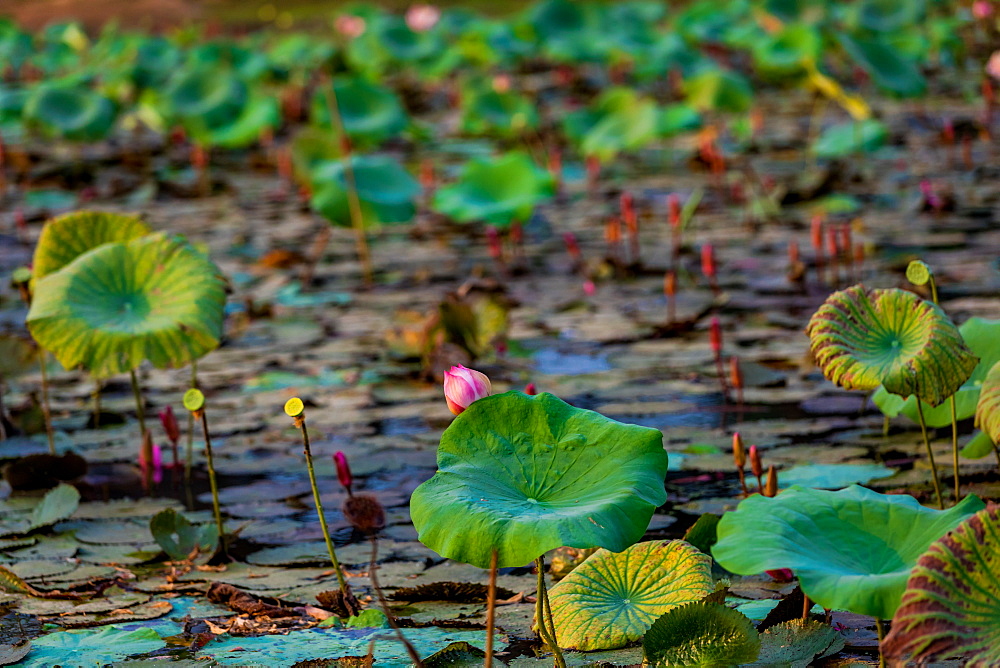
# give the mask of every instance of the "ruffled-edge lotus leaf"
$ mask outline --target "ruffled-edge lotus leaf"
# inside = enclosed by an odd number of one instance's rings
[[[535,206],[553,194],[552,175],[536,165],[527,154],[521,151],[514,151],[497,158],[484,157],[471,159],[462,169],[456,183],[441,188],[434,194],[433,209],[459,222],[483,221],[500,226],[507,226],[516,221],[525,221],[530,217]]]
[[[597,551],[553,587],[549,592],[557,640],[560,647],[585,651],[618,648],[641,638],[657,618],[675,607],[700,600],[712,592],[711,559],[686,542],[675,540],[641,542],[618,554],[602,549]]]
[[[976,496],[969,496],[956,506],[944,511],[925,508],[909,495],[885,495],[857,486],[834,492],[810,489],[794,486],[772,498],[756,495],[741,501],[736,511],[725,514],[718,526],[718,541],[711,550],[719,565],[734,573],[748,575],[786,568],[795,573],[805,594],[823,607],[889,619],[897,609],[910,571],[930,544],[972,514],[983,508],[983,504]]]
[[[397,95],[388,88],[371,83],[359,77],[338,77],[334,82],[337,103],[344,129],[348,136],[355,140],[373,144],[395,136],[407,126],[409,120]],[[326,91],[321,87],[312,98],[311,122],[329,128],[331,122]]]
[[[109,212],[80,211],[62,215],[47,221],[41,232],[32,261],[32,277],[36,281],[59,270],[84,253],[106,243],[125,242],[147,235],[152,231],[136,216]]]
[[[870,153],[876,151],[884,145],[888,135],[888,130],[884,123],[876,119],[869,119],[858,121],[850,121],[833,125],[824,130],[809,149],[818,157],[830,159],[842,157],[857,153]]]
[[[753,92],[750,84],[744,76],[736,72],[715,67],[709,67],[701,70],[684,81],[683,88],[689,104],[701,111],[713,111],[739,113],[748,112],[753,100]]]
[[[796,619],[771,626],[760,634],[761,648],[758,658],[751,666],[757,668],[780,666],[790,668],[806,668],[815,664],[815,660],[837,653],[845,647],[845,639],[837,630],[826,624],[812,620]]]
[[[701,601],[674,608],[656,620],[643,638],[642,645],[647,665],[657,668],[672,666],[715,668],[750,663],[756,660],[760,653],[761,641],[758,633],[749,619],[741,613],[718,603]]]
[[[667,500],[663,483],[667,468],[667,457],[659,430],[616,422],[595,412],[573,407],[548,393],[528,396],[514,391],[476,400],[443,433],[438,451],[438,472],[414,491],[409,508],[421,542],[444,557],[487,569],[494,549],[498,554],[498,567],[523,566],[549,550],[562,546],[581,548],[603,547],[618,553],[641,538],[655,509]]]
[[[988,435],[994,444],[1000,444],[1000,362],[996,362],[990,369],[983,382],[975,414],[975,425]]]
[[[355,184],[362,207],[362,216],[367,227],[383,223],[395,223],[408,222],[415,213],[414,200],[420,192],[419,183],[393,158],[386,156],[373,156],[353,155],[351,159]],[[343,160],[317,163],[309,175],[313,190],[311,201],[312,207],[334,225],[350,226],[351,222]]]
[[[134,369],[147,359],[157,367],[179,366],[198,358],[218,346],[222,333],[225,293],[223,280],[214,264],[178,239],[160,234],[152,234],[125,242],[103,244],[81,255],[60,270],[36,282],[33,302],[27,318],[28,328],[39,345],[53,353],[66,369],[82,366],[97,376],[104,377]]]
[[[26,120],[38,126],[50,135],[70,140],[89,141],[101,140],[109,135],[119,114],[115,103],[97,91],[91,89],[82,83],[53,82],[39,84],[30,91],[24,106],[24,116]]]
[[[811,340],[811,349],[818,365],[828,379],[844,389],[868,391],[884,386],[887,391],[905,397],[914,395],[932,406],[938,406],[958,390],[970,376],[979,359],[965,346],[958,329],[939,307],[909,292],[898,289],[868,289],[860,284],[832,294],[811,318],[806,331]]]
[[[969,319],[960,326],[959,330],[966,345],[979,360],[968,380],[955,392],[956,406],[956,416],[958,420],[967,419],[975,415],[981,388],[989,371],[1000,359],[1000,321],[974,317]],[[887,417],[895,417],[902,413],[914,422],[919,422],[915,397],[904,399],[880,387],[872,396],[872,401]],[[943,427],[951,424],[951,412],[950,401],[937,407],[923,406],[923,412],[926,424],[932,427]]]
[[[984,667],[1000,665],[1000,582],[996,576],[1000,571],[1000,505],[991,504],[931,545],[918,561],[909,578],[901,604],[892,621],[892,628],[882,647],[886,659],[901,666],[915,660],[920,665],[958,655],[963,657],[963,665]]]

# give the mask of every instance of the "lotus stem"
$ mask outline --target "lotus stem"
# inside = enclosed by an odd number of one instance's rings
[[[555,640],[554,634],[549,630],[554,627],[548,626],[545,617],[547,611],[549,616],[549,623],[551,623],[551,611],[548,601],[548,596],[544,578],[545,576],[544,556],[540,556],[535,561],[538,576],[536,598],[536,617],[539,634],[543,642],[549,646],[553,652],[554,664],[555,668],[566,668],[565,660]]]
[[[47,352],[43,349],[39,348],[40,371],[42,384],[42,400],[41,402],[44,422],[47,436],[49,451],[51,455],[56,455],[54,440],[54,436],[51,419],[51,412],[49,400],[47,365]]]
[[[418,653],[412,644],[404,635],[389,607],[377,578],[377,561],[378,545],[376,535],[373,531],[370,536],[372,548],[369,570],[369,576],[381,607],[386,617],[387,622],[396,634],[399,640],[404,646],[415,668],[422,668],[423,664]],[[491,645],[488,640],[487,648],[490,649]]]
[[[494,631],[495,623],[496,593],[497,566],[498,564],[498,553],[495,548],[492,552],[491,557],[487,604],[486,639],[484,668],[492,668],[493,662]]]
[[[194,413],[189,411],[188,430],[188,435],[186,447],[186,455],[184,475],[185,479],[185,483],[190,493],[190,486],[193,461]],[[193,360],[191,366],[191,388],[197,389],[197,362]],[[193,506],[193,503],[188,504]]]
[[[209,479],[213,502],[213,511],[222,547],[224,554],[227,550],[227,544],[218,495],[218,488],[214,468],[213,455],[206,412],[203,408],[198,411],[205,442],[207,466],[209,475]]]
[[[133,392],[134,399],[136,404],[137,416],[139,422],[141,433],[146,434],[146,428],[143,404],[141,393],[137,377],[134,369],[130,369],[130,375],[131,385]]]
[[[880,618],[876,617],[875,620],[876,627],[879,645],[878,652],[879,650],[879,668],[885,668],[885,660],[882,648],[885,636],[884,622]]]
[[[152,441],[148,434],[146,427],[144,413],[144,407],[138,380],[134,369],[130,369],[130,380],[136,405],[137,417],[140,425],[141,437],[141,453],[140,462],[144,461],[147,463],[142,467],[143,481],[144,487],[147,492],[151,489],[152,479]]]
[[[351,160],[352,156],[351,144],[345,130],[332,77],[324,88],[332,126],[336,135],[341,139],[344,152],[344,176],[347,188],[348,206],[355,238],[356,251],[361,262],[365,286],[370,286],[373,282],[373,273],[361,206],[357,190],[355,177]]]
[[[930,462],[932,473],[932,479],[935,491],[939,509],[944,510],[944,504],[939,482],[938,477],[936,464],[928,436],[926,424],[922,408],[922,401],[917,397],[917,404],[918,416],[924,442]]]
[[[956,400],[954,394],[950,398],[950,404],[952,427],[952,444],[954,477],[954,496],[956,505],[961,501],[960,484],[959,459],[957,413]]]
[[[315,474],[309,438],[304,413],[300,413],[293,417],[295,424],[301,431],[304,449],[304,455],[306,460],[310,482],[322,532],[328,552],[332,566],[334,567],[340,590],[346,601],[349,590],[332,541],[324,513]],[[286,405],[286,412],[289,410]]]
[[[94,412],[93,419],[93,429],[100,429],[101,411],[102,410],[101,403],[101,391],[102,387],[100,379],[94,377],[95,387],[93,394],[93,408]]]

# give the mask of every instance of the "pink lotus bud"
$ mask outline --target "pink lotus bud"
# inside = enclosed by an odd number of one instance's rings
[[[1000,50],[993,53],[987,62],[985,69],[986,73],[995,79],[1000,80]],[[954,135],[954,131],[952,129],[952,135]]]
[[[180,438],[180,430],[175,416],[170,405],[169,405],[159,412],[159,418],[169,440],[173,443],[177,443]]]
[[[441,18],[441,12],[436,6],[425,4],[417,4],[410,7],[405,14],[405,21],[408,27],[414,32],[426,32],[435,26]]]
[[[530,396],[537,395],[538,393],[536,385],[533,382],[528,384],[525,388],[524,393]]]
[[[581,252],[575,236],[572,232],[566,232],[563,236],[564,242],[568,253],[575,262],[580,260],[581,256]]]
[[[456,365],[444,373],[444,392],[449,410],[455,415],[459,415],[473,402],[484,397],[489,396],[492,392],[492,388],[489,378],[483,373],[467,368],[462,365]]]
[[[151,479],[153,483],[158,484],[162,482],[163,474],[162,451],[159,445],[154,443],[150,447],[149,462],[144,449],[140,449],[139,460],[140,469],[145,473],[148,468],[151,472]]]
[[[713,316],[710,325],[710,343],[711,349],[716,356],[721,355],[722,345],[722,335],[720,322],[717,316]]]
[[[742,470],[745,466],[747,457],[745,448],[740,434],[737,432],[733,434],[732,450],[733,448],[734,463],[739,470]]]
[[[620,205],[621,215],[626,224],[630,229],[636,225],[636,218],[634,202],[634,198],[631,192],[625,191],[620,195]]]
[[[972,5],[972,15],[978,20],[982,20],[988,18],[993,12],[993,8],[990,2],[983,0],[975,0]]]
[[[360,37],[366,31],[366,23],[364,18],[347,14],[336,17],[334,24],[335,30],[342,35],[350,39]]]
[[[594,295],[596,292],[596,287],[595,283],[591,280],[586,280],[583,284],[583,288],[585,295],[589,297]]]
[[[752,445],[749,450],[749,461],[751,466],[751,470],[754,476],[761,477],[763,473],[762,462],[756,445]]]
[[[704,244],[701,249],[701,265],[702,273],[708,278],[712,280],[716,279],[716,264],[713,244]]]
[[[681,225],[682,209],[679,196],[675,193],[671,193],[668,197],[669,222],[672,228],[677,228]]]
[[[822,254],[823,248],[823,230],[824,220],[822,215],[818,214],[811,219],[811,243],[814,250],[817,254]]]
[[[492,87],[495,92],[503,94],[509,92],[512,86],[512,80],[510,74],[498,74],[493,77],[492,82]]]
[[[337,451],[333,457],[337,472],[338,479],[342,486],[350,493],[353,481],[351,471],[345,454],[341,451]]]

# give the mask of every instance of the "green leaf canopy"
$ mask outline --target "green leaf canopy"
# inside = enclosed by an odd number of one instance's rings
[[[104,244],[79,256],[64,268],[38,281],[27,322],[31,334],[41,346],[52,352],[66,368],[82,366],[101,378],[134,369],[146,358],[159,368],[183,365],[217,347],[221,338],[225,293],[223,280],[214,264],[177,238],[155,233],[123,243]]]
[[[927,509],[909,495],[883,495],[858,486],[835,492],[808,489],[795,486],[773,498],[754,495],[742,501],[735,512],[725,513],[718,527],[718,541],[711,551],[720,565],[736,574],[747,575],[784,568],[791,569],[799,579],[803,592],[823,607],[890,619],[898,606],[910,571],[930,544],[984,505],[976,496],[969,496],[956,506],[945,511]]]
[[[988,666],[1000,664],[1000,582],[996,579],[1000,568],[1000,506],[993,504],[981,511],[932,544],[912,571],[884,647],[885,656],[900,665],[916,660],[920,665],[961,654],[969,666]]]
[[[958,329],[939,307],[909,292],[898,289],[870,289],[858,285],[832,294],[812,317],[806,330],[811,340],[811,349],[818,365],[828,379],[844,389],[873,390],[882,385],[887,391],[905,397],[915,395],[932,406],[937,406],[957,391],[970,376],[979,359],[965,346]]]
[[[438,452],[438,472],[413,492],[410,511],[421,542],[445,557],[483,568],[489,567],[492,550],[498,550],[498,567],[523,566],[547,551],[562,546],[582,548],[601,547],[618,553],[642,537],[654,510],[667,500],[663,483],[668,463],[659,430],[616,422],[593,411],[577,409],[548,393],[530,396],[513,391],[477,400],[455,419],[442,436]]]
[[[549,591],[557,639],[561,648],[582,650],[615,649],[639,639],[659,616],[675,607],[700,600],[713,591],[710,558],[686,542],[676,540],[639,543],[618,554],[601,549],[591,556]]]
[[[32,276],[36,281],[62,268],[84,253],[105,243],[118,242],[126,242],[150,233],[150,229],[136,216],[108,212],[78,211],[54,218],[48,221],[43,228],[32,260]]]

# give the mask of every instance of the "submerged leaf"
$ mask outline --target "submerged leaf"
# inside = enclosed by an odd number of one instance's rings
[[[836,492],[793,487],[772,498],[755,495],[742,501],[736,511],[724,514],[718,528],[719,540],[711,551],[721,566],[737,574],[748,575],[785,568],[791,569],[799,579],[803,592],[821,606],[889,619],[897,608],[911,568],[932,542],[984,505],[976,496],[969,496],[956,506],[944,511],[925,508],[909,495],[883,495],[855,485]]]
[[[557,640],[560,647],[586,651],[618,648],[640,638],[657,618],[669,610],[684,604],[700,600],[713,591],[710,558],[684,541],[645,541],[616,554],[603,549],[596,552],[551,589],[550,597]]]
[[[812,350],[818,365],[828,379],[845,389],[873,390],[882,385],[890,392],[905,397],[914,395],[936,407],[950,396],[969,378],[979,359],[965,346],[957,328],[939,307],[908,292],[898,289],[870,289],[858,285],[832,294],[812,317],[807,328]]]
[[[695,602],[673,609],[656,620],[643,638],[643,650],[648,664],[656,668],[671,666],[718,668],[752,662],[757,659],[761,646],[760,638],[751,621],[741,613],[717,603]]]
[[[991,504],[936,541],[920,558],[907,583],[901,604],[892,621],[892,629],[883,646],[886,658],[905,663],[915,661],[921,664],[962,654],[967,665],[986,666],[1000,664],[1000,582],[996,579],[1000,568],[1000,505]]]
[[[770,627],[761,634],[761,652],[754,666],[786,666],[790,668],[808,668],[816,660],[838,652],[845,647],[845,641],[839,632],[827,625],[811,620],[796,619]]]

